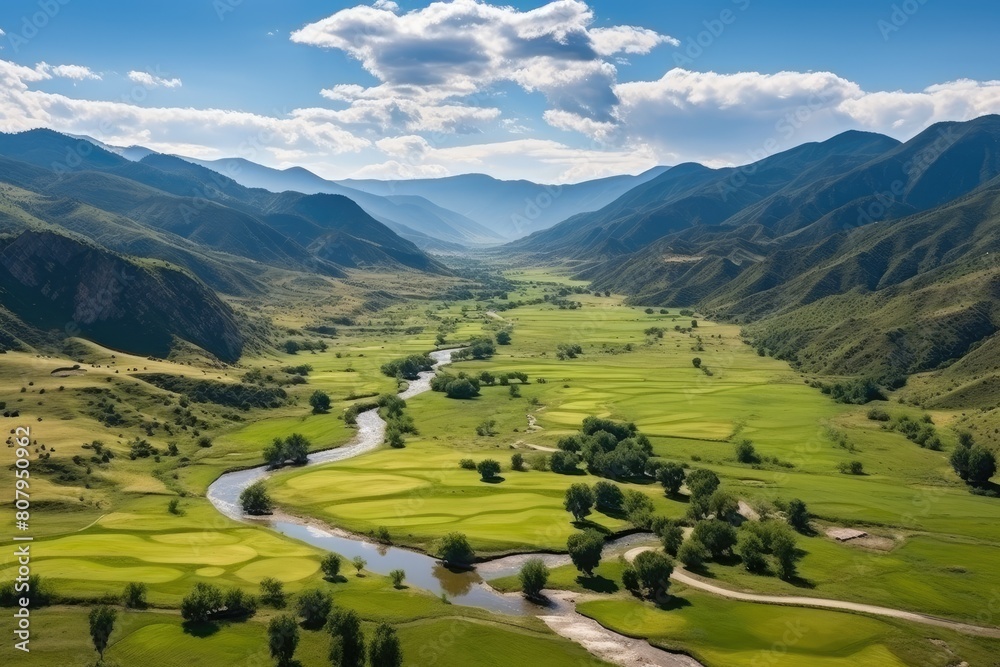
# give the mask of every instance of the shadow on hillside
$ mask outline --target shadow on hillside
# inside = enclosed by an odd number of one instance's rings
[[[206,638],[214,635],[220,631],[219,624],[212,622],[199,622],[187,621],[182,624],[184,633],[197,638]]]
[[[576,578],[576,582],[583,588],[591,592],[608,594],[617,592],[619,588],[618,584],[614,581],[605,577],[599,575],[591,577],[581,575]]]

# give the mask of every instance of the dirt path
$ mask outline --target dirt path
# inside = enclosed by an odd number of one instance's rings
[[[795,596],[781,596],[763,595],[741,592],[721,587],[693,576],[677,567],[671,576],[673,580],[699,590],[732,599],[750,602],[791,606],[821,608],[868,614],[899,619],[946,628],[966,634],[1000,639],[1000,628],[978,626],[940,618],[924,614],[866,604],[829,599]],[[637,547],[626,552],[624,558],[631,563],[639,553],[652,549],[652,547]]]
[[[561,591],[545,591],[546,596],[553,602],[552,613],[538,616],[554,632],[581,645],[590,653],[604,660],[626,667],[702,667],[701,663],[686,655],[671,653],[654,647],[644,640],[632,639],[606,629],[594,620],[580,614],[575,609],[576,602],[593,598],[587,596]]]

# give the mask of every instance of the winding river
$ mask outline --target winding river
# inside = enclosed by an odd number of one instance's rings
[[[519,595],[503,595],[486,584],[481,575],[493,578],[516,574],[529,555],[513,555],[478,564],[475,570],[452,570],[433,557],[403,548],[375,544],[357,536],[317,526],[315,522],[281,513],[268,517],[247,517],[239,507],[239,495],[249,485],[270,476],[274,471],[264,466],[225,473],[209,486],[207,497],[219,512],[235,520],[264,526],[290,537],[350,559],[359,556],[365,559],[367,570],[384,575],[395,569],[405,569],[408,584],[449,598],[452,602],[506,614],[537,614],[557,632],[583,645],[594,654],[613,662],[645,666],[692,667],[700,664],[687,657],[652,648],[649,644],[619,635],[576,613],[572,602],[567,602],[563,594],[552,595],[549,608],[532,604]],[[356,435],[349,443],[338,448],[309,454],[307,467],[345,460],[377,449],[383,443],[386,425],[375,409],[358,414]],[[631,547],[649,542],[649,535],[629,535],[608,543],[605,553],[622,553]],[[436,371],[424,372],[400,394],[401,398],[408,399],[430,390],[430,381]],[[537,554],[551,567],[567,564],[571,561],[565,554]],[[442,350],[429,353],[435,362],[433,368],[450,363],[453,350]]]

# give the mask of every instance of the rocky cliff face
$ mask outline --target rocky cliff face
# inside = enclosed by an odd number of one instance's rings
[[[27,325],[41,331],[60,331],[69,336],[81,336],[113,348],[144,355],[167,356],[176,337],[197,345],[225,361],[236,361],[242,352],[244,340],[231,309],[203,284],[181,272],[170,268],[139,265],[107,251],[55,233],[27,231],[14,238],[0,241],[0,304]]]

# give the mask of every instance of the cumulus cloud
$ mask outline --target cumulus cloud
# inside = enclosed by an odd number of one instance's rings
[[[167,78],[158,76],[148,72],[132,70],[127,73],[127,78],[131,81],[151,89],[160,87],[169,88],[178,88],[182,86],[182,81],[178,78]]]
[[[380,83],[367,89],[356,85],[329,88],[323,95],[377,114],[380,107],[359,105],[361,99],[411,100],[426,107],[450,100],[480,96],[497,84],[514,83],[528,91],[544,94],[553,109],[572,113],[601,122],[608,121],[618,100],[614,92],[618,69],[605,58],[617,54],[647,54],[661,43],[677,43],[671,38],[641,27],[624,26],[593,28],[594,14],[582,0],[558,0],[528,11],[471,0],[436,2],[420,9],[400,14],[394,3],[384,2],[345,9],[292,33],[291,39],[298,43],[339,50],[360,62]],[[406,126],[411,130],[420,128],[419,120]]]

